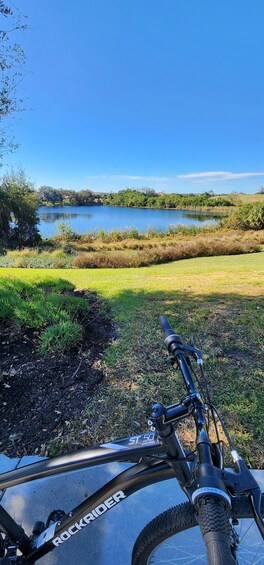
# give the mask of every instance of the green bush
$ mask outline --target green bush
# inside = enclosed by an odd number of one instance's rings
[[[21,323],[27,327],[39,329],[55,323],[55,324],[61,321],[67,321],[69,318],[67,311],[62,309],[58,301],[51,295],[49,296],[35,295],[32,301],[26,302],[22,300],[17,304],[14,310],[16,317]]]
[[[0,321],[10,324],[32,329],[42,331],[40,338],[40,350],[42,353],[50,351],[57,352],[63,352],[80,342],[82,335],[82,327],[77,321],[77,317],[83,319],[89,311],[89,306],[88,301],[71,293],[75,286],[70,282],[59,279],[52,279],[46,278],[40,282],[32,284],[28,284],[20,280],[12,279],[5,279],[1,281],[0,296]]]
[[[14,314],[14,303],[15,301],[13,300],[12,293],[7,289],[1,289],[0,292],[0,320],[4,321],[13,319]]]
[[[51,294],[48,299],[48,307],[58,309],[59,307],[59,311],[67,312],[72,318],[79,313],[86,314],[89,310],[89,306],[88,302],[77,296]]]
[[[67,280],[54,278],[46,278],[37,283],[36,282],[36,287],[44,289],[52,290],[52,291],[60,293],[66,291],[71,291],[75,288],[74,284]]]
[[[62,222],[58,224],[58,228],[59,232],[55,237],[56,239],[61,240],[67,242],[73,241],[77,239],[80,237],[78,233],[74,232],[70,225],[67,224]]]
[[[50,352],[55,353],[64,353],[73,347],[79,342],[81,341],[82,335],[82,329],[80,325],[74,322],[68,321],[63,321],[44,330],[40,337],[40,342],[39,349],[42,354],[45,354]]]
[[[248,230],[260,230],[264,229],[264,202],[260,202],[255,204],[245,204],[238,207],[238,208],[229,218],[222,222],[222,225],[229,228]]]

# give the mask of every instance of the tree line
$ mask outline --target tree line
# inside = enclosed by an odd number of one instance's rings
[[[183,209],[205,207],[209,207],[230,206],[234,205],[231,198],[224,197],[220,196],[216,198],[212,190],[201,194],[185,194],[173,193],[169,194],[161,193],[157,193],[152,189],[145,189],[139,190],[131,188],[127,188],[118,192],[105,195],[103,203],[108,205],[119,206],[164,209],[169,209],[174,208]]]
[[[75,206],[90,205],[97,205],[102,203],[101,200],[102,200],[101,195],[86,189],[84,190],[78,191],[67,189],[59,188],[61,189],[56,189],[50,186],[41,186],[38,190],[37,194],[38,200],[40,205],[71,205]]]
[[[152,188],[141,189],[127,188],[115,193],[96,193],[89,190],[84,190],[78,191],[63,189],[57,189],[47,186],[41,186],[38,191],[38,198],[41,205],[73,205],[77,206],[88,205],[103,205],[148,208],[164,209],[177,208],[185,208],[231,206],[233,205],[232,199],[222,196],[215,198],[213,191],[206,192],[202,194],[182,194],[174,193],[170,194],[160,193],[156,193]]]

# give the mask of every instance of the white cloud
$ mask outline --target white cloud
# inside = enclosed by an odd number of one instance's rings
[[[121,181],[123,184],[136,182],[146,186],[148,183],[157,182],[157,183],[162,182],[169,183],[176,182],[180,180],[207,181],[211,182],[235,180],[257,177],[264,177],[264,172],[240,172],[218,171],[210,171],[208,172],[200,172],[181,174],[169,176],[151,176],[122,174],[106,175],[95,175],[86,177],[87,180],[105,180],[109,182],[112,181]]]
[[[141,176],[121,175],[117,175],[116,174],[115,179],[120,180],[128,179],[129,180],[142,180],[143,182],[154,181],[167,181],[171,180],[171,177],[167,177],[151,176]]]
[[[179,179],[196,179],[200,180],[200,179],[225,181],[228,180],[233,180],[253,177],[264,176],[264,172],[240,172],[238,173],[222,171],[215,172],[211,172],[191,173],[179,175],[176,177]]]
[[[89,176],[90,179],[112,179],[110,180],[132,181],[136,180],[137,181],[147,182],[156,181],[169,181],[174,179],[172,178],[178,178],[176,177],[167,177],[151,176],[129,175],[124,175],[117,174],[113,175],[107,175]]]

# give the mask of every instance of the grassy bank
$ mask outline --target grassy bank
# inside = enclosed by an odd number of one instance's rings
[[[44,242],[43,247],[9,251],[0,257],[0,267],[43,268],[113,268],[140,267],[190,258],[199,257],[242,254],[258,251],[264,242],[264,230],[246,230],[220,229],[216,226],[209,226],[201,228],[186,228],[178,226],[165,232],[159,232],[153,229],[144,234],[132,229],[122,232],[117,230],[107,233],[102,230],[97,234],[78,235],[71,232],[70,228],[63,233],[49,241]]]
[[[81,446],[123,435],[134,434],[146,429],[147,409],[152,402],[159,401],[171,403],[177,400],[183,393],[179,376],[166,363],[158,321],[158,314],[166,313],[175,329],[186,339],[193,335],[204,353],[205,365],[214,401],[223,414],[238,448],[246,455],[253,466],[263,467],[263,424],[260,415],[263,409],[264,400],[262,360],[263,336],[262,288],[264,265],[264,253],[241,256],[193,259],[139,269],[63,270],[50,271],[41,270],[1,269],[0,276],[22,277],[26,281],[35,281],[47,277],[68,279],[80,289],[85,288],[96,290],[109,301],[118,331],[118,338],[108,350],[104,360],[106,377],[98,389],[95,398],[89,402],[81,420],[59,443],[59,449],[66,451],[74,443]],[[193,428],[185,425],[181,431],[187,445],[193,440]]]
[[[243,204],[247,204],[260,203],[264,201],[264,194],[259,193],[257,194],[244,194],[240,193],[236,195],[235,196],[235,203],[238,205]]]

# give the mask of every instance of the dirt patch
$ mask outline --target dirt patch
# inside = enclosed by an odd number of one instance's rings
[[[95,389],[104,376],[102,369],[102,358],[104,349],[115,336],[114,328],[109,314],[94,292],[72,292],[90,302],[89,312],[82,321],[84,335],[82,348],[61,356],[41,356],[37,351],[38,333],[25,328],[8,328],[0,324],[0,405],[1,409],[0,450],[7,455],[19,457],[28,454],[45,455],[50,444],[49,452],[52,456],[52,449],[56,450],[56,437],[60,446],[64,435],[69,436],[70,429],[83,420],[84,412]],[[68,446],[68,450],[74,450],[74,446]]]

